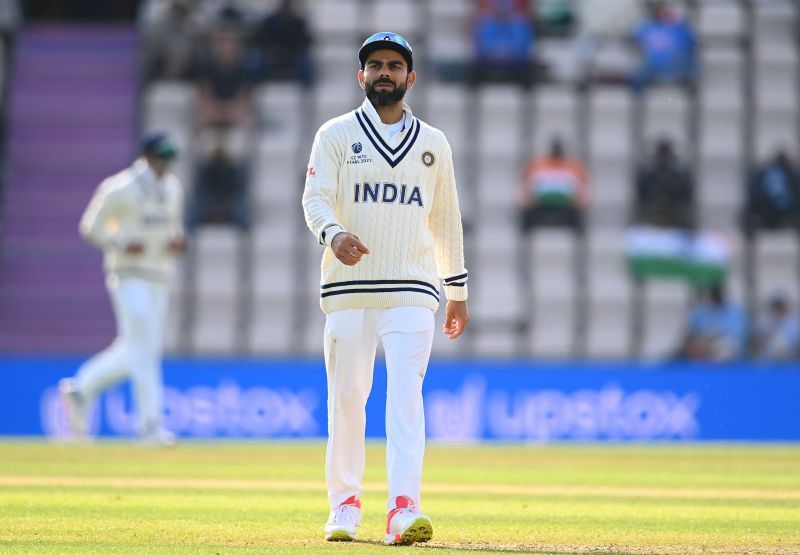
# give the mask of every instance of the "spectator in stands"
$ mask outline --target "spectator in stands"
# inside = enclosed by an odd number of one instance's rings
[[[748,195],[744,211],[743,220],[745,231],[749,235],[759,228],[774,229],[789,227],[800,228],[800,177],[792,161],[787,153],[782,150],[777,153],[773,159],[757,169],[752,178],[749,186]]]
[[[775,361],[784,360],[797,360],[800,356],[800,321],[796,314],[790,313],[790,304],[787,296],[781,292],[774,292],[768,302],[767,310],[757,320],[752,338],[752,353],[758,359]]]
[[[247,199],[247,175],[242,164],[232,159],[225,149],[224,145],[218,145],[210,157],[200,164],[196,172],[194,194],[188,210],[188,229],[193,230],[201,224],[234,224],[245,230],[249,229],[249,213]]]
[[[229,27],[222,27],[211,33],[209,50],[203,58],[198,68],[199,92],[199,122],[202,134],[201,141],[205,146],[204,151],[210,153],[220,144],[224,144],[226,152],[237,159],[243,156],[246,143],[246,135],[251,109],[253,81],[253,64],[246,51],[240,35],[237,31]]]
[[[534,159],[528,162],[523,172],[517,188],[517,202],[520,213],[521,228],[524,233],[537,226],[565,226],[572,227],[579,231],[583,230],[583,218],[588,196],[588,184],[586,172],[582,164],[576,159],[566,156],[562,140],[558,137],[554,137],[551,142],[548,156]]]
[[[536,26],[539,33],[548,35],[559,36],[568,35],[573,29],[576,19],[574,11],[575,7],[573,0],[537,0],[535,3],[536,19]]]
[[[202,125],[217,126],[237,126],[242,124],[249,110],[252,85],[252,75],[245,58],[245,51],[240,37],[231,31],[216,31],[211,38],[209,52],[201,62],[199,69],[200,116]]]
[[[475,50],[475,59],[472,72],[472,81],[476,84],[488,81],[515,82],[527,87],[532,84],[534,76],[534,66],[532,53],[534,42],[534,29],[528,6],[527,0],[482,0],[473,23],[473,39]]]
[[[669,139],[662,139],[657,145],[652,161],[638,170],[635,187],[634,223],[663,227],[691,229],[695,226],[694,205],[694,188],[692,179],[687,169],[680,166],[672,143]]]
[[[743,310],[736,304],[727,300],[723,285],[718,284],[705,289],[699,290],[697,299],[690,311],[687,326],[686,334],[679,352],[679,358],[692,361],[731,361],[739,359],[744,355],[747,335],[746,316]]]
[[[144,75],[147,80],[183,80],[188,78],[196,55],[196,51],[202,31],[201,26],[196,18],[189,0],[171,0],[161,5],[160,12],[152,8],[149,13],[143,13],[142,20],[144,39]]]
[[[308,88],[313,85],[313,68],[311,54],[312,37],[306,19],[297,11],[293,0],[282,0],[278,9],[265,17],[256,29],[255,42],[262,56],[264,77],[268,80],[295,80]]]
[[[0,3],[0,35],[3,45],[2,59],[3,57],[3,71],[6,72],[14,50],[16,33],[22,19],[22,13],[19,0],[2,0]]]
[[[631,40],[641,55],[641,65],[634,78],[634,85],[638,90],[653,83],[692,84],[696,70],[696,39],[695,34],[688,21],[677,15],[669,3],[663,0],[648,0],[649,16],[635,30]]]
[[[630,52],[625,49],[625,37],[630,36],[631,30],[640,19],[640,0],[582,0],[576,4],[578,27],[578,60],[583,80],[613,83],[629,83],[634,67]]]

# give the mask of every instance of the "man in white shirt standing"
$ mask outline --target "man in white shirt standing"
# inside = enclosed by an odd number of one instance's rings
[[[361,485],[365,464],[365,407],[371,387],[377,342],[384,344],[387,372],[387,405],[386,409],[388,508],[385,544],[411,544],[432,538],[432,522],[420,509],[420,488],[425,441],[422,385],[432,345],[434,318],[440,300],[439,283],[442,279],[447,303],[443,332],[452,340],[461,335],[468,323],[467,296],[467,272],[464,265],[462,227],[450,147],[443,133],[414,117],[403,97],[415,82],[412,48],[402,36],[388,32],[371,35],[360,48],[358,80],[367,97],[360,108],[325,123],[316,135],[309,163],[303,201],[306,223],[324,247],[320,300],[326,319],[324,346],[328,386],[328,438],[326,476],[331,513],[325,528],[326,540],[353,540],[361,518]]]
[[[117,325],[117,337],[110,346],[83,364],[75,377],[61,380],[59,387],[70,424],[76,437],[86,437],[90,410],[98,394],[125,379],[130,379],[138,416],[137,431],[142,441],[152,444],[172,444],[175,437],[162,427],[162,388],[161,363],[164,326],[167,312],[168,286],[174,272],[176,256],[184,250],[183,219],[183,195],[179,180],[167,170],[178,151],[171,139],[163,133],[150,133],[141,142],[141,156],[128,168],[104,180],[97,189],[80,221],[80,231],[85,239],[103,251],[107,286],[111,299]]]

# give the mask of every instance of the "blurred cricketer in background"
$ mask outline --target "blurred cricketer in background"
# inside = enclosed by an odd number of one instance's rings
[[[83,364],[75,377],[61,380],[59,387],[70,424],[76,436],[83,437],[88,433],[90,407],[99,394],[124,379],[130,379],[138,418],[138,432],[144,443],[167,444],[174,442],[174,436],[162,428],[162,378],[161,373],[162,339],[167,309],[169,283],[173,275],[176,255],[184,250],[183,219],[183,194],[177,178],[167,170],[177,151],[169,137],[159,132],[144,136],[141,145],[141,156],[129,168],[104,180],[97,189],[80,222],[80,232],[90,242],[103,251],[107,286],[111,299],[117,325],[117,337],[110,346]]]
[[[325,123],[316,135],[309,161],[303,203],[307,225],[325,248],[322,260],[321,307],[326,314],[324,346],[328,386],[328,438],[326,476],[331,513],[324,532],[328,540],[352,540],[361,521],[360,498],[365,462],[365,407],[371,388],[377,342],[384,344],[387,372],[387,405],[386,409],[388,508],[385,544],[411,544],[432,538],[432,521],[420,511],[420,487],[425,441],[422,387],[432,345],[435,312],[440,304],[439,279],[443,280],[447,305],[443,332],[454,340],[467,326],[467,272],[464,265],[462,227],[450,147],[443,133],[416,119],[402,97],[415,81],[412,49],[404,38],[394,33],[378,33],[368,38],[359,51],[358,81],[368,97],[358,109]]]

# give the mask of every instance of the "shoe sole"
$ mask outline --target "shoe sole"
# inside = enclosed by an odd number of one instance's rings
[[[402,534],[396,534],[393,536],[387,536],[385,543],[388,545],[410,545],[414,543],[423,543],[431,540],[432,536],[432,524],[429,519],[420,517],[415,520]]]
[[[348,541],[353,541],[355,536],[350,535],[347,531],[343,530],[335,530],[325,537],[327,541],[337,542]]]

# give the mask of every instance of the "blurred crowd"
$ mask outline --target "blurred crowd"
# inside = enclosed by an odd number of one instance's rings
[[[143,43],[141,70],[143,82],[182,82],[196,90],[194,164],[186,223],[191,231],[201,225],[233,225],[245,232],[251,228],[253,216],[248,203],[255,88],[272,81],[291,81],[308,93],[315,87],[314,34],[305,12],[306,2],[280,0],[260,9],[258,3],[229,0],[150,0],[116,3],[102,2],[32,1],[0,0],[0,76],[5,76],[19,23],[24,17],[94,19],[102,12],[112,19],[121,12],[136,10]],[[619,83],[638,93],[662,84],[684,87],[691,95],[699,72],[696,34],[682,6],[662,0],[472,0],[472,15],[464,34],[473,47],[470,59],[457,67],[432,60],[436,76],[443,81],[456,79],[473,88],[486,83],[512,83],[527,89],[557,78],[551,60],[538,48],[543,37],[573,37],[580,69],[579,86],[598,81]],[[729,360],[747,356],[771,360],[800,358],[800,326],[792,300],[785,290],[774,291],[759,314],[751,314],[727,297],[724,277],[692,283],[697,297],[687,316],[686,333],[675,354],[689,360]],[[592,179],[586,164],[562,136],[552,136],[542,154],[533,156],[520,168],[516,199],[520,234],[524,237],[540,227],[562,227],[585,237]],[[681,155],[681,147],[665,136],[648,150],[631,178],[632,202],[629,217],[630,227],[686,237],[703,232],[703,223],[698,221],[698,193],[691,165]],[[800,230],[800,176],[795,158],[787,148],[780,148],[752,169],[739,219],[745,237],[752,238],[759,232],[780,229]],[[601,55],[608,48],[624,45],[636,61],[631,67]]]
[[[281,0],[272,11],[244,8],[240,3],[222,0],[148,0],[140,6],[139,23],[144,41],[143,80],[193,82],[197,92],[196,129],[201,155],[197,160],[188,218],[189,229],[205,224],[233,224],[246,231],[251,225],[248,197],[248,149],[254,88],[271,81],[294,81],[306,92],[314,87],[313,34],[300,2]],[[472,87],[487,83],[514,83],[526,88],[553,78],[549,60],[540,54],[536,41],[543,36],[575,36],[582,68],[581,81],[619,82],[638,93],[661,84],[684,87],[691,93],[698,74],[696,34],[686,14],[667,0],[475,0],[467,35],[472,43],[473,57],[465,67],[434,66],[441,80],[458,79]],[[776,290],[762,314],[751,316],[725,296],[724,273],[692,283],[698,296],[687,317],[686,334],[675,355],[689,360],[730,360],[750,355],[762,359],[800,359],[800,326],[788,295]],[[543,154],[532,156],[521,170],[516,195],[521,236],[541,227],[562,227],[584,236],[590,199],[591,177],[584,162],[571,153],[563,137],[553,136]],[[640,163],[632,180],[631,230],[663,235],[666,244],[673,238],[699,237],[703,226],[698,220],[697,194],[692,171],[670,138],[659,140]],[[800,185],[797,166],[790,153],[782,149],[753,169],[741,215],[744,236],[751,237],[759,230],[800,228]],[[608,43],[627,45],[638,62],[632,67],[604,63],[602,53]]]
[[[295,81],[307,90],[313,86],[312,47],[313,39],[307,20],[292,0],[281,0],[273,11],[245,9],[235,2],[179,0],[151,0],[141,5],[139,22],[143,37],[142,75],[145,82],[174,81],[195,83],[197,100],[196,125],[197,151],[194,175],[194,193],[187,211],[189,230],[203,224],[233,224],[244,230],[249,229],[251,221],[248,199],[248,183],[252,126],[253,90],[260,85],[272,81]]]

